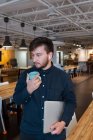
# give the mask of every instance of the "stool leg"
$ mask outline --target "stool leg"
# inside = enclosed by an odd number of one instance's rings
[[[7,132],[5,128],[4,121],[3,120],[2,113],[0,114],[1,120],[1,121],[3,129],[3,133],[4,135],[8,133]]]

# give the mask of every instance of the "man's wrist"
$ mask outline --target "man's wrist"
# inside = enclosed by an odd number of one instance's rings
[[[62,121],[60,122],[64,127],[65,129],[66,123],[67,122]]]
[[[31,96],[32,92],[31,89],[29,90],[28,86],[27,89],[28,94],[30,94]]]

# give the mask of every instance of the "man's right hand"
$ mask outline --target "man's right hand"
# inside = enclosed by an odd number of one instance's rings
[[[31,80],[30,81],[28,75],[26,80],[27,84],[27,90],[29,94],[32,94],[33,92],[34,91],[39,88],[39,87],[42,82],[39,76],[40,75],[37,75]]]

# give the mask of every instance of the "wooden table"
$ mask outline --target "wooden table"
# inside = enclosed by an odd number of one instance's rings
[[[64,66],[64,70],[66,71],[67,70],[77,69],[79,67],[75,65],[67,65],[69,66]]]
[[[93,100],[81,118],[74,129],[72,131],[66,140],[93,140]]]
[[[2,101],[3,111],[3,116],[5,122],[8,118],[8,116],[6,104],[6,99],[8,99],[13,96],[16,84],[16,82],[11,82],[13,83],[10,83],[6,85],[0,86],[0,97],[2,97]],[[17,106],[16,112],[17,110],[17,115],[18,125],[20,123],[21,117],[21,110],[20,106]]]
[[[16,84],[16,82],[11,82],[13,83],[10,83],[6,85],[0,86],[0,97],[2,97],[2,100],[7,99],[11,97],[13,95]]]

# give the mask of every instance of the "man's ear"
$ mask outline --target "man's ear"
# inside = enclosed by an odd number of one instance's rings
[[[49,52],[49,60],[51,60],[53,56],[53,53],[51,52]]]

